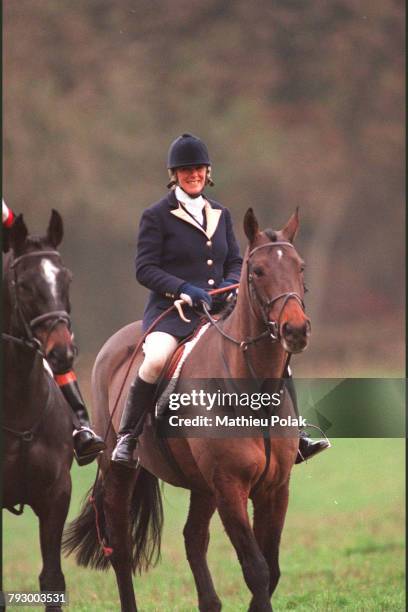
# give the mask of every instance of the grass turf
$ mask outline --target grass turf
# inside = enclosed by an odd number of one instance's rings
[[[292,478],[290,503],[281,545],[281,579],[273,598],[274,610],[318,611],[335,610],[360,611],[405,610],[404,565],[404,441],[391,439],[354,440],[338,439],[333,441],[333,448],[307,464],[295,467]],[[155,569],[134,580],[140,612],[197,610],[194,582],[184,552],[182,533],[188,505],[188,492],[165,485],[164,490],[165,520],[161,561]],[[22,517],[14,517],[5,511],[3,529],[4,590],[38,590],[37,578],[41,565],[36,518],[28,507]],[[234,551],[217,516],[212,520],[209,565],[225,612],[236,612],[247,610],[250,598]],[[113,571],[101,573],[77,567],[72,558],[62,560],[72,612],[106,612],[119,610],[118,595]],[[81,498],[94,479],[95,467],[77,468],[73,468],[73,493],[69,518],[77,516]],[[33,608],[12,608],[22,612]]]

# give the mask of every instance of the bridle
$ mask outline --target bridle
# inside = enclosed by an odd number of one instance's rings
[[[253,269],[251,261],[252,256],[261,249],[265,248],[287,246],[294,248],[293,244],[288,241],[276,241],[254,247],[249,253],[247,260],[247,285],[249,297],[249,304],[254,315],[258,316],[254,308],[254,302],[259,308],[265,328],[259,335],[241,340],[235,338],[226,333],[215,319],[211,315],[204,301],[203,304],[203,309],[209,321],[223,337],[237,345],[243,351],[248,368],[253,378],[257,378],[247,352],[248,347],[263,339],[268,339],[273,343],[280,342],[281,338],[280,331],[280,324],[284,309],[289,300],[294,299],[298,302],[304,313],[305,307],[302,297],[296,292],[285,292],[271,298],[263,297],[260,293],[254,281]],[[271,321],[268,318],[268,312],[273,305],[281,299],[282,303],[277,319]],[[288,357],[285,366],[285,370],[289,362],[290,353],[288,353]]]
[[[254,282],[252,266],[250,259],[258,250],[268,247],[283,246],[288,246],[294,249],[293,244],[287,241],[276,241],[258,246],[251,250],[248,256],[247,269],[247,282],[250,298],[250,305],[255,315],[253,307],[252,299],[254,296],[256,302],[259,307],[265,327],[269,332],[271,340],[276,342],[280,341],[280,324],[283,311],[287,303],[291,299],[296,299],[304,312],[305,306],[302,297],[296,292],[285,292],[271,298],[263,298],[260,294],[259,290]],[[275,303],[282,299],[283,301],[277,320],[268,320],[268,312]]]
[[[24,331],[24,335],[19,337],[8,333],[2,333],[2,338],[28,347],[39,352],[44,356],[44,348],[41,342],[35,335],[35,328],[46,321],[52,320],[52,324],[48,330],[47,337],[45,342],[45,346],[51,333],[59,323],[65,323],[70,331],[71,329],[71,319],[69,314],[64,310],[57,310],[49,311],[29,320],[24,316],[20,298],[18,294],[18,280],[17,267],[19,263],[25,259],[36,257],[56,257],[61,260],[60,252],[53,250],[43,250],[39,251],[35,251],[21,255],[13,260],[9,267],[12,273],[12,278],[9,285],[12,307],[23,327]]]

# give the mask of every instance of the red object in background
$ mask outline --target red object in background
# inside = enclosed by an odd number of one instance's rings
[[[2,203],[2,222],[4,227],[8,228],[12,226],[13,222],[14,222],[15,216],[12,210],[8,208],[3,198]]]

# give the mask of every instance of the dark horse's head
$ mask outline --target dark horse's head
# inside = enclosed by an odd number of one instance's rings
[[[249,248],[246,260],[249,296],[258,316],[262,318],[271,331],[271,336],[280,341],[284,349],[291,353],[297,353],[303,351],[307,346],[311,329],[310,320],[305,314],[303,301],[305,289],[303,277],[304,263],[293,246],[293,242],[299,228],[298,210],[294,213],[282,230],[277,231],[269,230],[260,231],[253,209],[249,209],[245,215],[244,224],[244,229],[249,242]]]
[[[18,216],[13,225],[8,231],[8,241],[10,249],[4,260],[3,280],[4,308],[4,328],[11,335],[39,344],[43,353],[54,371],[60,373],[71,369],[75,352],[70,325],[70,316],[69,287],[72,276],[71,272],[63,265],[57,248],[63,238],[63,225],[61,216],[53,209],[46,234],[42,237],[30,236],[22,216]]]

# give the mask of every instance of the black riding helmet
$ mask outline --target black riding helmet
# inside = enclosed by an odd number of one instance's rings
[[[211,175],[211,163],[206,145],[198,138],[186,132],[171,143],[168,153],[167,165],[170,180],[167,185],[168,189],[173,188],[177,185],[176,169],[182,167],[206,165],[207,169],[206,184],[213,186],[214,182]]]
[[[210,167],[211,163],[206,145],[198,138],[191,134],[185,133],[180,136],[172,142],[168,151],[167,168],[172,169],[183,167],[205,165]]]

